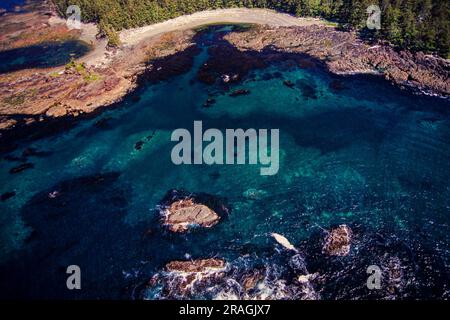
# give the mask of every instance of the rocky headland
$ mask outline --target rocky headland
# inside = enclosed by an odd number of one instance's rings
[[[242,51],[257,51],[272,50],[293,53],[305,53],[324,62],[330,72],[343,75],[366,73],[383,75],[386,79],[400,86],[405,86],[418,89],[426,93],[448,97],[450,93],[450,61],[445,59],[425,54],[421,52],[415,53],[405,50],[396,50],[391,46],[383,43],[369,44],[358,38],[357,33],[342,31],[324,25],[311,25],[313,26],[279,27],[259,26],[245,32],[231,33],[224,38]]]
[[[6,129],[51,119],[63,117],[76,117],[82,114],[90,113],[102,107],[110,105],[122,98],[135,87],[138,75],[148,68],[153,67],[146,64],[149,60],[169,55],[186,49],[192,45],[191,40],[193,32],[185,31],[161,35],[131,48],[109,49],[107,54],[112,61],[104,65],[93,66],[80,60],[62,67],[42,69],[29,69],[0,75],[0,129]]]

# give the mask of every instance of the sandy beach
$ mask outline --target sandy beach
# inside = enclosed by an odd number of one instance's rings
[[[202,25],[218,23],[248,23],[275,26],[302,26],[318,24],[324,24],[323,20],[312,18],[298,18],[291,15],[277,12],[272,10],[263,9],[232,8],[234,9],[225,9],[211,10],[199,12],[189,15],[181,16],[177,18],[151,25],[122,31],[120,35],[121,40],[124,45],[133,45],[147,38],[163,33],[178,30],[182,30],[191,29]]]
[[[124,30],[120,32],[120,38],[123,46],[130,47],[138,44],[142,41],[168,32],[192,29],[204,25],[220,23],[244,23],[266,25],[274,27],[297,26],[304,26],[321,24],[325,24],[323,20],[315,18],[300,18],[287,14],[277,12],[273,10],[261,9],[234,8],[232,9],[221,9],[198,12],[190,15],[186,15],[162,22],[142,27]],[[106,39],[96,40],[97,30],[95,24],[82,24],[82,33],[80,39],[94,44],[94,50],[80,60],[90,66],[99,66],[107,63],[111,61],[111,55],[107,53],[106,43]],[[64,20],[59,18],[53,17],[53,23],[64,22]]]

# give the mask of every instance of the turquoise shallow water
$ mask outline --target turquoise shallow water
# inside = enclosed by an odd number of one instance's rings
[[[19,148],[9,156],[19,157],[24,149],[32,147],[41,152],[27,157],[35,167],[16,174],[10,174],[9,170],[21,162],[2,159],[0,163],[1,193],[14,191],[17,195],[0,203],[1,271],[2,295],[29,297],[102,298],[130,298],[136,295],[134,288],[170,260],[218,256],[231,261],[245,255],[269,259],[267,263],[276,264],[269,258],[281,252],[268,233],[275,232],[285,235],[295,246],[307,245],[318,231],[344,222],[355,229],[357,236],[349,258],[333,265],[333,272],[355,259],[371,262],[371,239],[375,234],[391,256],[408,251],[415,264],[406,266],[416,287],[405,294],[409,297],[422,296],[444,297],[448,285],[450,188],[450,131],[449,102],[441,99],[415,96],[375,77],[357,76],[338,78],[345,88],[337,92],[329,88],[335,77],[320,69],[301,69],[282,62],[265,69],[255,70],[242,82],[232,87],[251,90],[251,94],[232,98],[226,94],[215,95],[216,102],[210,109],[202,106],[214,88],[194,80],[198,69],[209,56],[204,46],[188,72],[156,84],[144,82],[137,91],[113,108],[92,119],[80,121],[75,128],[34,141],[19,142]],[[260,176],[258,166],[245,165],[223,166],[174,166],[170,160],[172,131],[177,128],[192,129],[194,120],[202,120],[204,128],[280,128],[280,170],[276,176]],[[176,188],[226,197],[232,210],[230,215],[210,230],[196,230],[184,235],[174,235],[162,230],[157,206],[168,190]],[[83,272],[83,290],[76,292],[65,290],[65,266],[79,264]],[[353,282],[338,295],[324,289],[323,298],[351,297]],[[435,271],[426,290],[420,289],[428,267]],[[54,191],[60,192],[54,202],[47,194]],[[282,80],[290,80],[297,85],[289,89]],[[137,141],[144,141],[141,151],[134,148]],[[318,268],[312,260],[310,268]]]

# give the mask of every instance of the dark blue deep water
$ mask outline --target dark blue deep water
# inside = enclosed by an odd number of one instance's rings
[[[170,260],[193,258],[220,257],[235,265],[249,266],[255,264],[266,266],[274,278],[286,271],[293,273],[292,254],[274,242],[270,232],[282,234],[299,249],[309,272],[320,274],[320,280],[313,286],[323,299],[356,298],[449,298],[450,188],[450,103],[446,100],[414,95],[376,77],[361,76],[335,77],[321,68],[301,68],[287,59],[271,63],[270,67],[251,70],[242,82],[232,85],[231,89],[248,89],[250,94],[231,98],[220,86],[203,84],[196,79],[198,70],[208,59],[207,46],[215,43],[208,32],[199,43],[201,50],[195,57],[193,65],[187,72],[156,83],[143,80],[139,88],[122,102],[94,118],[80,121],[74,128],[36,140],[19,141],[16,151],[2,156],[0,163],[0,193],[15,192],[14,196],[0,202],[0,295],[4,297],[55,298],[162,298],[163,292],[141,290],[143,285]],[[194,120],[202,120],[204,128],[280,128],[280,170],[276,176],[260,176],[258,165],[208,166],[176,166],[170,161],[172,131],[177,128],[192,129]],[[190,192],[202,192],[226,198],[231,211],[219,224],[208,230],[195,229],[186,234],[173,234],[162,228],[157,206],[170,189],[183,189]],[[318,249],[324,230],[339,224],[348,224],[354,232],[351,250],[347,257],[326,258]],[[383,289],[372,293],[365,287],[368,265],[379,265],[384,272]],[[66,266],[78,264],[82,271],[82,291],[66,290]],[[8,171],[24,162],[32,163],[33,167],[13,175]],[[217,101],[209,109],[202,106],[210,95]],[[339,90],[331,89],[336,81],[340,82]],[[290,80],[295,86],[285,86],[284,80]],[[140,140],[143,144],[139,151],[135,147]],[[55,191],[59,193],[53,198],[48,195]]]
[[[4,9],[7,11],[13,11],[16,6],[20,6],[24,5],[26,1],[24,0],[2,0],[0,3],[0,8]]]
[[[68,63],[72,58],[76,59],[86,54],[90,50],[90,46],[85,42],[77,40],[66,40],[64,41],[59,41],[47,42],[25,47],[1,51],[0,52],[0,73],[5,73],[30,68],[45,68],[64,65]]]

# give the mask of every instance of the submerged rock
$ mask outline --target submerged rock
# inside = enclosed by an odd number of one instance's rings
[[[207,62],[200,67],[197,74],[197,79],[202,82],[211,85],[218,83],[224,84],[237,83],[246,77],[252,70],[266,67],[267,63],[260,55],[252,53],[248,53],[238,50],[227,42],[219,40],[218,44],[210,47],[208,50],[209,56]]]
[[[156,130],[153,130],[151,134],[146,138],[148,142],[149,141],[152,140],[156,134]]]
[[[20,173],[21,172],[28,169],[34,168],[34,164],[27,162],[18,166],[11,169],[10,169],[9,173],[12,174]]]
[[[109,117],[105,117],[98,120],[94,123],[94,127],[98,128],[96,129],[106,130],[111,128],[110,121],[113,118]]]
[[[145,143],[141,140],[137,142],[136,142],[134,147],[136,151],[137,149],[138,151],[141,150],[144,144]]]
[[[288,80],[284,80],[283,83],[284,85],[290,88],[294,88],[295,85],[292,81]]]
[[[216,101],[214,98],[208,98],[204,104],[203,105],[204,108],[208,108],[217,102]]]
[[[23,158],[22,157],[18,157],[10,154],[4,157],[4,160],[8,161],[13,162],[23,161]]]
[[[22,157],[24,158],[32,156],[38,156],[42,153],[35,148],[31,147],[28,147],[24,149],[22,153]]]
[[[350,228],[346,225],[341,225],[336,228],[331,229],[329,233],[325,239],[325,243],[322,250],[326,254],[334,256],[345,256],[349,253],[351,245],[351,240],[352,232]]]
[[[141,99],[142,98],[138,95],[133,95],[131,99],[132,101],[136,103],[140,101]]]
[[[231,97],[235,97],[243,95],[247,95],[250,94],[250,91],[245,89],[238,89],[233,91],[228,95]]]
[[[148,79],[151,83],[155,83],[167,80],[175,76],[183,74],[190,70],[193,64],[194,58],[201,51],[197,45],[192,45],[183,51],[152,60],[149,64],[149,68],[145,74],[146,79]]]
[[[2,194],[0,198],[2,202],[3,202],[15,196],[16,194],[17,193],[13,191],[11,192],[6,192]]]
[[[317,90],[315,86],[311,81],[305,79],[301,79],[296,81],[296,84],[300,89],[304,98],[309,99],[316,99],[318,98],[317,94]]]
[[[336,92],[341,91],[346,88],[344,86],[344,85],[341,81],[337,80],[333,80],[329,85],[329,87],[332,91]]]

